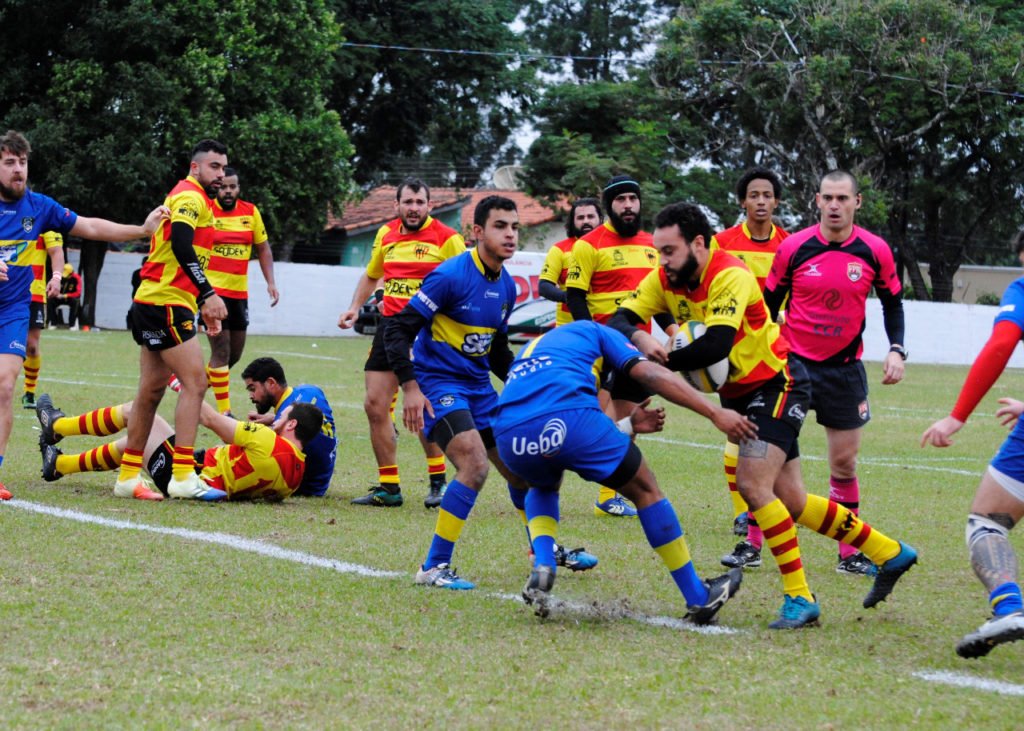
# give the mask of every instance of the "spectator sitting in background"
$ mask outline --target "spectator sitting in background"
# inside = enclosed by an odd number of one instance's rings
[[[82,291],[82,283],[80,275],[74,272],[73,267],[70,263],[66,263],[63,268],[59,295],[48,299],[48,319],[50,323],[50,329],[55,329],[59,319],[57,308],[62,305],[67,305],[69,309],[67,323],[71,330],[78,330],[77,319]]]

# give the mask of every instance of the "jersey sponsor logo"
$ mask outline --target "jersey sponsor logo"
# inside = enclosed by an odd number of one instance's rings
[[[1000,307],[999,312],[1003,313],[1015,312],[1015,304],[1007,304]]]
[[[727,315],[732,316],[736,314],[740,305],[734,294],[730,291],[726,291],[717,297],[714,301],[710,303],[710,311],[715,315]]]
[[[548,356],[531,357],[527,360],[516,363],[511,369],[506,380],[510,382],[515,379],[538,371],[548,366],[552,365],[554,361]]]
[[[199,207],[196,202],[190,199],[186,199],[180,203],[176,211],[176,214],[197,222],[201,214],[200,213]]]
[[[161,339],[167,335],[167,331],[161,330],[154,331],[148,330],[144,330],[142,333],[142,338],[148,340],[152,343],[159,343]]]
[[[847,276],[851,282],[856,282],[860,280],[863,274],[862,262],[849,262],[847,265]]]
[[[26,233],[30,233],[33,229],[35,224],[34,217],[28,216],[22,218],[21,224],[22,228]]]
[[[623,266],[627,264],[626,260],[622,252],[617,249],[613,252],[612,259],[612,265],[616,267]]]
[[[18,242],[8,245],[0,246],[0,261],[8,262],[15,261],[20,257],[21,253],[25,251],[28,246],[28,242]]]
[[[492,333],[468,333],[465,337],[461,348],[462,352],[468,355],[485,355],[489,351],[493,337]]]
[[[438,305],[434,302],[421,290],[416,293],[416,298],[424,304],[432,312],[438,312]]]
[[[554,418],[546,422],[537,438],[533,440],[522,437],[514,436],[512,442],[513,453],[518,456],[529,455],[537,455],[548,457],[558,455],[564,442],[567,432],[567,425],[560,419]]]
[[[11,350],[22,351],[23,353],[26,349],[25,343],[18,340],[12,340],[9,344],[8,349]]]
[[[842,337],[843,329],[842,325],[815,324],[813,327],[814,334],[824,337]]]
[[[822,297],[822,304],[828,309],[834,311],[840,309],[843,305],[843,297],[842,293],[834,289],[829,289]]]
[[[582,271],[580,265],[575,264],[568,269],[567,277],[567,281],[575,281],[580,279]]]
[[[385,283],[384,290],[387,295],[399,297],[412,297],[416,291],[416,287],[412,285],[406,280],[394,279],[390,279]]]
[[[819,263],[811,262],[808,266],[807,270],[804,272],[804,276],[820,277],[824,275],[818,270]]]
[[[213,251],[220,256],[229,257],[239,257],[247,255],[247,247],[227,244],[218,244],[213,247]]]
[[[858,414],[860,419],[864,421],[868,419],[870,415],[868,402],[866,400],[858,403]]]
[[[187,331],[191,331],[193,328],[193,322],[190,320],[186,320],[180,324],[181,329]]]
[[[806,413],[800,404],[793,404],[787,412],[788,416],[802,423],[806,417]]]
[[[165,452],[161,451],[153,460],[149,467],[149,471],[151,475],[157,473],[157,474],[166,468],[167,458]]]
[[[484,294],[485,299],[490,298],[500,298],[501,294],[499,292],[492,290],[486,290]]]
[[[446,408],[451,407],[455,402],[455,398],[451,395],[443,395],[439,400],[440,405]]]
[[[242,424],[243,430],[249,432],[256,432],[259,428],[260,425],[254,422],[247,421]]]

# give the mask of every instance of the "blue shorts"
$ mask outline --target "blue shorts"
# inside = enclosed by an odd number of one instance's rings
[[[999,450],[991,462],[991,466],[1000,472],[1019,482],[1024,482],[1024,419],[1018,419],[1017,424],[1004,441]]]
[[[438,378],[417,371],[417,381],[424,396],[429,400],[434,412],[433,418],[424,410],[424,434],[430,440],[436,423],[452,412],[462,410],[468,411],[478,431],[491,428],[493,415],[498,403],[498,396],[491,384],[482,385],[452,380],[450,376]]]
[[[616,472],[625,459],[631,447],[631,438],[617,429],[615,423],[597,408],[564,411],[556,415],[545,415],[523,423],[515,423],[515,417],[505,410],[494,425],[496,441],[500,456],[505,465],[532,487],[552,490],[560,484],[564,470],[573,471],[588,481],[601,483]]]
[[[28,335],[29,325],[28,313],[27,309],[13,317],[9,316],[0,321],[0,354],[13,354],[25,359],[26,353],[26,343]]]

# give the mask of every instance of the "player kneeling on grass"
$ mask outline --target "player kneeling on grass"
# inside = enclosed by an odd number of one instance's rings
[[[296,403],[286,408],[272,426],[240,421],[220,413],[204,401],[199,421],[227,443],[208,449],[191,477],[204,483],[204,489],[176,492],[171,482],[174,436],[172,426],[157,414],[142,457],[148,484],[137,483],[132,493],[114,495],[149,500],[162,500],[164,496],[187,498],[202,494],[201,500],[256,500],[279,501],[292,494],[301,483],[305,465],[304,446],[320,432],[324,414],[316,407],[307,403]],[[44,393],[37,401],[37,414],[41,427],[42,477],[47,481],[54,481],[67,474],[88,471],[107,471],[119,468],[126,442],[125,437],[79,454],[64,454],[54,445],[64,437],[81,434],[108,436],[123,430],[131,419],[132,402],[96,410],[79,416],[67,417],[53,406],[50,396]]]
[[[796,629],[817,623],[821,611],[804,572],[795,523],[860,550],[880,568],[862,606],[870,609],[888,597],[900,577],[918,561],[914,548],[888,537],[862,521],[854,512],[838,503],[806,492],[801,473],[798,438],[810,401],[810,379],[799,361],[788,359],[789,346],[770,314],[754,275],[739,259],[720,249],[710,250],[711,231],[706,217],[696,205],[679,203],[664,207],[655,218],[654,244],[663,265],[645,277],[633,295],[625,300],[608,324],[630,339],[647,357],[680,372],[705,368],[728,356],[730,367],[728,380],[719,391],[723,405],[745,414],[759,426],[757,438],[741,440],[736,474],[737,487],[763,532],[782,579],[784,597],[779,619],[769,625],[772,629]],[[680,322],[694,320],[705,323],[706,333],[686,347],[667,353],[663,345],[637,325],[664,311]]]
[[[496,413],[494,433],[500,457],[507,467],[529,484],[525,507],[536,562],[522,596],[542,617],[547,615],[550,592],[554,582],[556,561],[554,551],[559,519],[559,490],[565,470],[572,470],[585,479],[612,487],[636,504],[640,523],[651,546],[663,559],[688,605],[687,617],[698,624],[708,623],[741,585],[742,568],[705,582],[698,577],[673,506],[660,490],[653,474],[629,434],[661,431],[664,420],[664,409],[648,409],[643,403],[617,425],[600,409],[597,391],[602,366],[615,370],[614,378],[631,378],[643,387],[710,419],[716,427],[733,439],[756,438],[756,426],[736,412],[716,406],[666,368],[648,361],[623,335],[591,321],[579,321],[562,326],[527,345],[512,364]]]

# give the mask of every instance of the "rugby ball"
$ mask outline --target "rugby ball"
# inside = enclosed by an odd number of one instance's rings
[[[692,386],[701,392],[708,393],[716,392],[727,381],[729,374],[729,362],[727,357],[705,368],[681,372],[680,375]],[[696,321],[688,321],[681,324],[678,331],[669,339],[668,348],[673,351],[685,347],[706,333],[706,328],[703,323]]]

